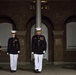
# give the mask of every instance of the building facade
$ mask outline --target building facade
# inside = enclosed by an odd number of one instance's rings
[[[69,45],[70,46],[69,44],[68,46],[69,42],[71,44],[71,42],[66,41],[71,38],[68,38],[71,36],[68,36],[73,34],[69,34],[68,29],[70,28],[67,28],[69,24],[70,25],[74,25],[75,27],[76,17],[76,1],[72,0],[48,0],[47,3],[42,3],[41,10],[41,20],[43,29],[42,33],[46,36],[48,46],[47,44],[47,52],[44,57],[44,58],[48,63],[57,64],[71,63],[75,63],[76,61],[76,51],[75,47],[72,47],[75,46],[75,42],[74,45],[73,45],[73,41],[70,49]],[[10,0],[12,1],[8,0],[0,0],[0,23],[1,27],[5,27],[4,28],[0,28],[2,36],[3,37],[6,33],[6,29],[7,31],[9,26],[10,27],[9,30],[12,29],[16,29],[17,31],[17,37],[19,38],[20,42],[20,48],[21,46],[20,50],[21,52],[19,56],[19,63],[24,63],[28,62],[28,63],[32,61],[31,50],[31,38],[34,33],[34,29],[36,18],[36,12],[35,3],[34,3],[30,0]],[[0,57],[0,62],[3,63],[8,63],[9,61],[9,56],[6,55],[7,49],[7,45],[6,43],[6,48],[3,48],[2,55]],[[5,42],[3,40],[3,38],[1,42]],[[4,47],[3,43],[2,46]],[[8,35],[7,33],[6,37]],[[73,38],[72,36],[71,39]],[[7,30],[6,28],[7,26]],[[6,38],[5,36],[4,38]],[[3,25],[5,26],[2,26]]]

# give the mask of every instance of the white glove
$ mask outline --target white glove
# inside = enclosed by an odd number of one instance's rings
[[[45,51],[42,52],[45,53]]]
[[[20,51],[17,52],[20,53]]]
[[[34,52],[33,52],[30,54],[34,54]]]
[[[9,55],[9,53],[7,51],[7,55]]]

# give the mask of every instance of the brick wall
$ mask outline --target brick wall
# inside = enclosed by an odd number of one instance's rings
[[[21,43],[21,52],[19,57],[19,61],[22,62],[28,61],[30,56],[29,57],[30,53],[26,50],[28,50],[30,43],[31,42],[27,42],[26,35],[27,34],[21,34],[23,33],[25,33],[20,31],[24,31],[28,30],[25,28],[28,26],[26,26],[29,20],[34,16],[35,16],[36,12],[35,14],[35,9],[30,9],[30,2],[28,1],[14,1],[10,0],[12,1],[0,1],[0,15],[2,15],[10,17],[14,22],[16,26],[16,28],[18,31],[22,32],[16,36],[20,37],[19,38]],[[48,6],[49,4],[49,9],[42,9],[42,15],[46,16],[52,23],[52,24],[54,28],[55,29],[51,29],[54,31],[58,31],[62,32],[63,31],[64,33],[64,23],[67,19],[69,17],[73,15],[76,15],[76,2],[74,1],[49,1]],[[65,51],[66,54],[66,52],[64,49],[66,49],[63,47],[66,47],[62,44],[64,44],[63,41],[63,35],[66,35],[62,33],[61,35],[60,33],[56,35],[53,33],[54,35],[54,39],[53,37],[54,41],[54,50],[53,48],[54,54],[54,61],[61,61],[63,62],[65,58],[64,59],[64,55],[65,57],[64,52]],[[0,58],[2,62],[3,61],[1,57],[4,57],[2,56],[6,57],[6,61],[8,61],[8,57],[6,56],[4,52],[3,53],[3,54]],[[68,57],[69,57],[68,54],[68,53],[65,55]],[[5,20],[1,21],[1,22],[5,22],[3,21]],[[49,50],[51,46],[49,45],[50,46],[49,48]],[[49,41],[51,41],[50,38]],[[49,57],[52,55],[48,54],[50,55]],[[29,26],[28,29],[30,28]],[[72,58],[71,56],[70,58]],[[65,40],[64,41],[65,43]]]

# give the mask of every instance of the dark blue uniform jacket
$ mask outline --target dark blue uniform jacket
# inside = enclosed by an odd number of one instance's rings
[[[18,54],[18,51],[20,51],[20,46],[18,38],[14,37],[16,38],[12,38],[12,37],[8,39],[8,43],[7,52],[10,54]]]
[[[46,51],[46,41],[44,36],[42,35],[34,35],[32,38],[32,52],[34,52],[34,54],[43,54],[43,51]]]

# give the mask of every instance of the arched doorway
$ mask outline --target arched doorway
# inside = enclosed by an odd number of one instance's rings
[[[64,31],[65,38],[64,38],[65,40],[64,47],[65,45],[64,49],[65,47],[64,52],[64,61],[69,64],[74,64],[76,61],[76,57],[75,59],[76,55],[76,32],[75,34],[76,30],[76,16],[74,15],[75,16],[71,16],[65,21],[64,25],[65,23],[65,28],[64,26],[65,30],[64,28],[65,32]]]
[[[9,17],[4,15],[0,15],[0,42],[2,46],[2,55],[0,57],[0,62],[5,63],[9,61],[7,54],[6,56],[7,48],[7,43],[8,45],[7,41],[8,43],[8,38],[11,37],[11,29],[16,29],[16,26],[13,20]]]
[[[0,15],[0,42],[4,51],[6,48],[7,50],[8,38],[11,37],[11,31],[12,29],[16,29],[16,27],[14,21],[9,17],[4,15]]]
[[[45,35],[47,34],[43,34],[47,37],[48,43],[48,51],[46,55],[45,56],[46,59],[49,59],[47,61],[51,63],[52,62],[54,61],[54,44],[53,31],[53,24],[52,23],[47,17],[43,16],[42,15],[42,20],[43,28],[47,29],[45,31],[49,34]],[[31,59],[31,30],[33,26],[34,24],[35,26],[35,16],[31,18],[28,22],[26,26],[26,55],[27,53],[26,58],[27,56],[26,61],[29,61],[30,63]],[[33,32],[34,28],[32,31],[32,36],[33,34]]]

